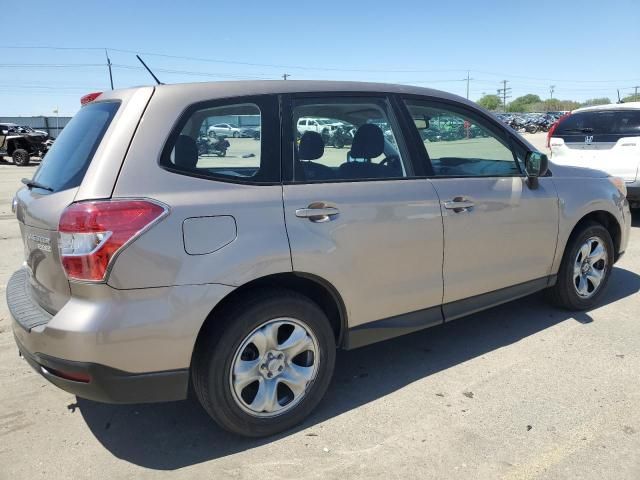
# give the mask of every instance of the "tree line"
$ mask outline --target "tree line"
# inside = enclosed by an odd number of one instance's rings
[[[552,99],[542,100],[538,95],[528,94],[517,98],[507,104],[506,112],[536,112],[559,111],[570,111],[581,107],[610,104],[614,103],[607,97],[589,99],[584,102],[579,102],[571,100],[566,100]],[[485,95],[475,102],[485,108],[492,111],[503,111],[502,99],[496,95]],[[630,95],[622,99],[623,102],[640,101],[640,96]]]

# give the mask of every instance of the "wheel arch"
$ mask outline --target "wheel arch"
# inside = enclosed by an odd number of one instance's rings
[[[331,283],[316,275],[302,272],[283,272],[269,275],[252,280],[236,288],[228,294],[219,302],[212,309],[201,326],[194,344],[194,353],[204,332],[214,325],[215,320],[220,313],[241,302],[257,290],[277,288],[293,291],[303,295],[316,303],[324,312],[328,318],[335,337],[337,347],[342,347],[348,326],[346,309],[343,299]]]
[[[594,210],[582,216],[574,226],[571,231],[565,244],[565,250],[572,240],[582,229],[587,224],[593,222],[600,224],[607,229],[611,236],[614,246],[614,261],[617,261],[620,255],[620,251],[622,236],[622,228],[617,219],[613,214],[605,210]]]
[[[15,137],[6,139],[7,149],[7,154],[11,156],[16,149],[23,149],[30,153],[29,148],[28,142],[21,137]]]

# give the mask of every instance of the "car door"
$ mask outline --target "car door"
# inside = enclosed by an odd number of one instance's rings
[[[494,304],[539,290],[548,284],[555,252],[558,229],[558,197],[551,178],[540,178],[537,188],[531,188],[521,168],[526,152],[526,146],[495,121],[476,110],[461,104],[417,98],[405,98],[405,104],[415,124],[422,126],[420,148],[433,173],[430,181],[438,194],[442,209],[445,247],[443,267],[443,311],[446,319],[452,319]]]
[[[344,303],[348,318],[348,346],[353,347],[416,330],[441,322],[443,233],[439,202],[433,185],[416,176],[393,116],[388,99],[384,95],[348,97],[329,94],[317,97],[297,96],[286,98],[283,116],[284,208],[294,271],[316,276],[331,284]],[[319,132],[307,131],[296,144],[293,130],[303,116],[325,116],[346,121],[358,127],[350,152],[325,145]],[[371,121],[382,117],[388,119],[394,128],[387,138]]]

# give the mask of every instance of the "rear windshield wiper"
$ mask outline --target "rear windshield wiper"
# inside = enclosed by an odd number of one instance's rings
[[[46,190],[54,193],[54,189],[50,187],[40,183],[34,180],[26,178],[24,178],[20,181],[24,184],[29,188],[38,188]]]
[[[594,129],[590,127],[585,127],[587,128],[568,128],[563,130],[566,132],[574,132],[591,133],[595,130]]]

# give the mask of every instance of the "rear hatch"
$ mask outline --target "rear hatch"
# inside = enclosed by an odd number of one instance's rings
[[[558,164],[571,165],[602,170],[612,175],[623,178],[627,182],[633,182],[637,180],[640,163],[640,109],[613,109],[576,112],[562,119],[556,127],[550,140],[553,161]]]
[[[82,107],[60,134],[31,180],[33,186],[21,188],[16,195],[16,212],[24,245],[25,264],[28,270],[32,296],[43,309],[54,315],[70,298],[70,286],[62,266],[58,248],[58,224],[63,210],[74,201],[110,197],[119,169],[136,127],[152,93],[153,88],[144,88],[144,94],[132,94],[132,91],[112,92]]]

